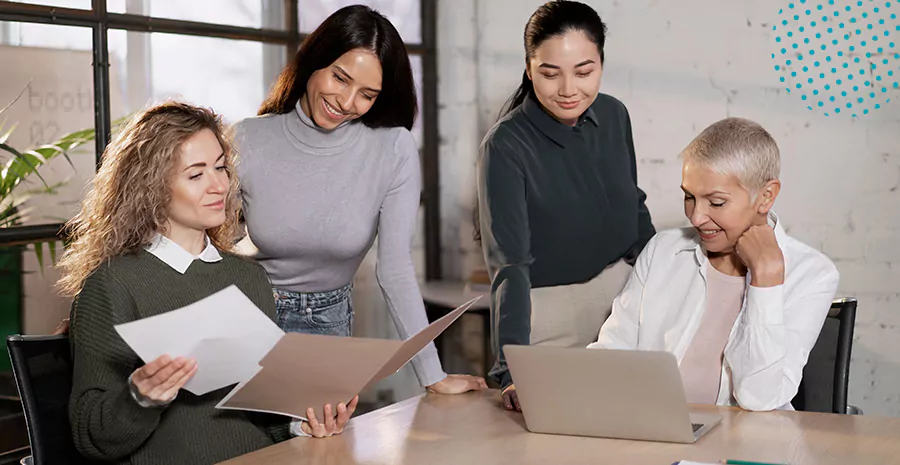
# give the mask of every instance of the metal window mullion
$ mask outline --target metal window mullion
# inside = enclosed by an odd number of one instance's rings
[[[426,280],[438,280],[442,278],[440,192],[438,146],[438,110],[436,25],[436,0],[420,0],[422,40],[420,53],[422,54],[423,98],[421,113],[423,132],[423,190],[425,214],[424,223],[425,231],[425,270]]]
[[[255,28],[163,18],[159,18],[125,13],[107,13],[105,4],[92,0],[93,10],[84,10],[68,8],[61,8],[5,1],[0,1],[0,21],[8,21],[51,24],[84,27],[92,27],[100,21],[100,12],[98,4],[102,9],[106,28],[143,32],[156,32],[274,43],[287,44],[293,39],[288,31],[272,29]]]
[[[117,29],[141,32],[155,32],[273,43],[278,43],[296,46],[307,35],[299,31],[299,21],[295,22],[297,28],[293,29],[292,18],[298,18],[297,0],[285,0],[286,14],[288,21],[286,30],[255,28],[145,16],[126,13],[105,13],[107,29]],[[51,24],[84,27],[92,27],[98,20],[96,11],[67,8],[62,8],[5,1],[0,0],[0,21],[7,21]],[[421,55],[426,52],[424,43],[405,43],[408,53]]]
[[[35,242],[55,239],[64,240],[65,236],[62,230],[64,224],[45,224],[43,225],[19,226],[8,228],[0,228],[0,247],[4,247],[27,244]]]
[[[97,21],[94,11],[78,9],[54,7],[5,1],[0,1],[0,20],[31,23],[39,23],[86,27],[92,27]]]
[[[93,54],[93,76],[94,94],[96,165],[99,170],[103,152],[109,141],[111,124],[110,111],[109,55],[108,50],[108,31],[106,19],[106,0],[92,0],[93,11],[96,16],[97,20],[92,26],[93,38],[92,50]]]

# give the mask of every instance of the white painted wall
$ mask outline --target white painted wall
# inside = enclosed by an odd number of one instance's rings
[[[725,116],[742,116],[758,121],[772,133],[781,147],[783,191],[775,207],[791,235],[829,254],[842,274],[839,295],[858,297],[859,303],[850,385],[850,402],[870,414],[900,416],[900,206],[900,102],[894,102],[862,119],[828,116],[808,111],[796,96],[785,93],[772,66],[772,25],[786,0],[682,0],[674,2],[647,0],[588,0],[609,25],[602,91],[623,100],[632,116],[641,187],[648,193],[648,204],[658,229],[687,225],[683,215],[678,153],[705,126]],[[527,19],[542,0],[447,0],[439,2],[439,49],[443,268],[448,276],[463,277],[483,260],[471,238],[471,207],[474,201],[474,166],[478,144],[521,77],[524,64],[522,34]]]

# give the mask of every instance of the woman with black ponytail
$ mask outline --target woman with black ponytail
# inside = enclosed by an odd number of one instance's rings
[[[594,341],[611,310],[612,302],[630,276],[631,264],[655,232],[645,201],[646,194],[638,187],[632,129],[627,109],[619,100],[599,92],[603,67],[606,26],[593,8],[579,2],[559,0],[546,3],[535,11],[525,27],[525,69],[521,85],[506,104],[499,119],[483,141],[478,161],[478,204],[475,226],[491,276],[492,339],[496,361],[490,375],[502,386],[504,407],[521,411],[502,351],[504,344],[540,344],[581,348]]]

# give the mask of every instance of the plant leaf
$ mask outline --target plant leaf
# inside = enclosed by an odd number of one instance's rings
[[[24,94],[31,84],[31,81],[28,82],[22,90],[18,96],[14,99],[6,106],[2,109],[0,109],[0,114],[4,113],[4,112],[19,100]]]
[[[34,251],[38,262],[39,268],[43,271],[44,264],[43,263],[43,250],[42,243],[38,242],[33,244],[34,246]]]
[[[10,170],[17,175],[12,186],[11,185],[9,190],[24,177],[33,173],[47,186],[46,181],[37,170],[37,166],[33,162],[33,156],[32,154],[31,159],[14,148],[4,143],[0,143],[0,149],[4,150],[16,156],[8,162],[6,167],[7,175]]]
[[[57,259],[56,258],[56,243],[55,241],[51,241],[47,243],[48,245],[48,249],[50,253],[51,260],[51,264],[56,264]]]
[[[29,220],[29,215],[33,210],[33,208],[21,208],[23,209],[12,210],[8,217],[2,221],[7,222],[6,227],[11,226],[15,226],[25,222]]]
[[[4,133],[0,136],[0,143],[5,143],[16,128],[18,124],[19,123],[16,123]],[[5,120],[4,123],[5,125]]]
[[[57,195],[58,193],[57,189],[66,185],[67,185],[71,178],[67,178],[67,179],[54,184],[49,186],[49,188],[31,189],[23,191],[17,191],[15,194],[16,199],[21,196],[32,197],[38,195],[46,194],[53,195]]]

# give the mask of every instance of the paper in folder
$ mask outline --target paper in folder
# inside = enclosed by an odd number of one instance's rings
[[[165,353],[174,358],[181,356],[197,359],[198,370],[183,388],[198,396],[238,383],[216,408],[267,412],[305,419],[306,407],[312,407],[323,418],[323,406],[328,403],[335,407],[340,402],[347,403],[364,388],[396,372],[432,341],[478,300],[480,296],[469,301],[428,326],[405,341],[285,333],[258,308],[234,285],[175,311],[115,326],[118,333],[146,364]]]
[[[330,403],[334,409],[338,403],[346,403],[367,387],[396,372],[447,328],[481,297],[476,297],[431,324],[405,341],[315,335],[295,333],[285,334],[259,363],[262,369],[246,382],[240,384],[218,404],[216,408],[247,410],[280,414],[305,419],[307,407],[312,407],[320,419],[324,418],[323,406]]]

